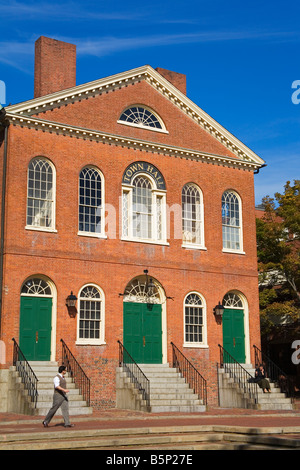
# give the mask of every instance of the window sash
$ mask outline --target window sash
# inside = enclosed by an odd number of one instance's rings
[[[29,227],[51,229],[49,228],[54,228],[54,172],[50,163],[46,160],[40,158],[36,158],[30,162],[28,169],[27,186],[27,206],[26,225]]]

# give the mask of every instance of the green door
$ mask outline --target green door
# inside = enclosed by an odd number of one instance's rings
[[[124,346],[132,357],[137,363],[162,363],[162,326],[161,305],[157,304],[151,304],[124,302],[124,311],[123,336]]]
[[[20,321],[20,339],[19,337],[20,348],[27,360],[36,361],[45,361],[50,360],[51,348],[51,328],[52,306],[52,298],[34,297],[25,297],[25,296],[21,298]]]
[[[245,363],[245,345],[244,322],[244,309],[224,309],[222,321],[223,325],[223,347],[237,362],[241,363]]]

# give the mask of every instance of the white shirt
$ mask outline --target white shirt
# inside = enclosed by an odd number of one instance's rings
[[[59,378],[56,376],[54,378],[54,387],[57,388],[60,384]],[[57,374],[63,378],[63,375],[59,373]]]

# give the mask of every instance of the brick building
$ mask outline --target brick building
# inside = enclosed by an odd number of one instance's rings
[[[145,66],[76,86],[76,49],[73,45],[42,37],[36,43],[34,99],[2,109],[0,142],[2,198],[1,293],[1,340],[6,348],[5,368],[12,363],[12,337],[16,339],[28,360],[61,360],[60,339],[64,340],[91,380],[92,406],[101,408],[115,406],[115,370],[118,364],[118,339],[122,342],[138,363],[166,363],[171,361],[171,341],[179,348],[208,381],[208,403],[217,403],[216,370],[220,343],[241,363],[252,362],[252,344],[260,345],[254,190],[254,174],[265,162],[186,97],[186,75]],[[69,316],[65,298],[72,292],[77,296],[77,316]],[[215,317],[214,308],[221,301],[225,308],[221,322]]]

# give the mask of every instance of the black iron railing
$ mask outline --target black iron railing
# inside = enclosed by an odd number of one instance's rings
[[[176,346],[173,342],[171,342],[172,348],[172,366],[177,369],[181,373],[185,380],[198,396],[204,405],[207,405],[207,383],[203,376],[199,372],[187,358],[183,354]]]
[[[90,406],[90,380],[66,344],[63,339],[61,339],[62,347],[62,364],[67,367],[67,371],[72,379],[74,380],[76,386],[80,391],[82,395],[84,400],[87,402],[87,406]]]
[[[119,348],[119,366],[124,368],[128,377],[129,377],[134,386],[139,392],[142,396],[142,398],[146,403],[147,407],[150,407],[150,382],[149,380],[129,353],[125,348],[122,343],[118,340]]]
[[[38,397],[38,380],[35,374],[30,365],[26,359],[14,337],[12,340],[14,344],[13,351],[13,364],[18,372],[25,389],[27,391],[32,403],[34,403],[34,406],[36,409]]]
[[[254,404],[258,404],[258,384],[254,382],[253,376],[237,361],[219,344],[220,354],[220,367],[224,369],[229,375],[233,380],[245,394],[247,394],[249,398],[253,400]]]
[[[257,368],[261,365],[263,365],[267,376],[271,382],[275,382],[280,389],[282,393],[285,393],[288,398],[294,399],[295,395],[295,390],[293,381],[265,354],[260,350],[257,346],[253,345],[255,357],[255,367]]]

